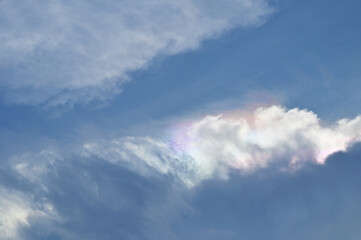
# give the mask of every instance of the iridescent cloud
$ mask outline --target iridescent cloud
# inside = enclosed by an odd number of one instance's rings
[[[110,162],[127,166],[143,175],[154,173],[161,174],[172,174],[189,186],[193,186],[203,180],[215,177],[222,178],[227,178],[230,170],[235,169],[243,173],[248,173],[276,164],[282,170],[292,171],[300,167],[306,162],[312,162],[318,164],[324,164],[328,156],[339,151],[345,151],[350,145],[361,140],[361,116],[351,119],[342,119],[333,124],[325,124],[313,112],[296,108],[288,110],[280,106],[274,106],[259,108],[253,112],[240,114],[214,115],[206,116],[200,119],[178,124],[170,128],[171,137],[163,141],[148,137],[131,137],[118,139],[108,142],[101,142],[89,143],[84,145],[86,156],[95,155]]]

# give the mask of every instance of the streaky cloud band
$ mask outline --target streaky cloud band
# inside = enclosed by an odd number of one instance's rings
[[[57,1],[23,0],[17,1],[3,0],[0,5],[0,80],[0,84],[5,101],[10,104],[41,105],[48,107],[90,102],[95,99],[104,100],[120,92],[123,84],[129,80],[129,72],[145,68],[156,55],[171,55],[198,48],[203,40],[215,37],[227,30],[236,27],[247,27],[261,25],[272,11],[266,0],[241,0],[209,1],[135,0],[116,1],[112,0],[99,1]]]

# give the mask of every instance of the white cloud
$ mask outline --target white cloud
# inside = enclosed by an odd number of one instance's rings
[[[333,125],[328,126],[321,123],[316,114],[310,111],[297,109],[286,110],[278,105],[266,108],[259,108],[252,114],[236,117],[208,116],[191,124],[177,133],[175,139],[179,148],[188,153],[194,158],[205,177],[217,174],[226,176],[229,168],[233,168],[248,172],[268,165],[272,162],[283,159],[291,166],[296,166],[306,161],[311,161],[322,164],[329,155],[338,151],[345,151],[350,144],[361,139],[361,118],[357,117],[353,120],[343,119]]]
[[[260,25],[272,10],[265,0],[226,0],[222,1],[210,0],[186,0],[182,1],[164,0],[143,0],[67,1],[51,0],[46,2],[38,0],[21,0],[17,1],[3,0],[0,4],[0,54],[1,72],[0,83],[8,103],[58,105],[85,102],[95,99],[104,99],[120,91],[121,84],[127,81],[127,74],[131,71],[143,68],[158,54],[173,54],[197,48],[202,40],[213,37],[228,29],[239,26],[243,27]]]
[[[15,239],[20,239],[19,230],[24,227],[31,227],[29,219],[32,218],[47,218],[54,217],[56,214],[54,210],[52,205],[44,201],[43,203],[34,203],[30,197],[21,192],[15,191],[0,187],[0,239],[6,240]]]
[[[296,109],[287,110],[279,106],[272,106],[267,108],[259,108],[255,112],[244,115],[228,117],[220,115],[216,116],[208,116],[173,129],[173,137],[166,142],[149,138],[123,138],[107,142],[98,142],[85,144],[86,156],[96,156],[113,163],[124,165],[141,174],[146,175],[153,171],[163,174],[171,174],[185,182],[188,186],[192,186],[203,180],[215,177],[227,178],[230,169],[237,169],[242,173],[250,173],[258,169],[266,167],[277,163],[281,169],[291,170],[302,166],[304,162],[313,162],[319,164],[323,164],[328,156],[339,151],[345,151],[350,145],[361,140],[361,116],[357,117],[353,120],[343,119],[332,125],[323,124],[312,111]]]
[[[30,153],[20,154],[10,159],[10,165],[22,180],[36,188],[37,199],[22,192],[7,189],[0,186],[0,239],[21,239],[21,229],[44,223],[40,219],[60,221],[52,205],[46,201],[47,189],[61,187],[58,182],[53,182],[48,176],[58,174],[56,169],[67,169],[73,174],[81,176],[74,183],[78,187],[84,185],[88,196],[98,198],[101,194],[101,186],[89,177],[92,172],[84,173],[72,168],[74,161],[82,161],[82,165],[94,161],[106,161],[112,164],[127,168],[142,176],[148,177],[171,176],[173,180],[178,181],[181,185],[172,185],[177,192],[182,186],[193,187],[205,180],[215,178],[227,178],[231,170],[239,171],[240,174],[251,174],[260,169],[274,166],[278,170],[289,170],[293,171],[303,166],[305,162],[324,164],[327,158],[332,154],[339,151],[346,151],[353,143],[361,141],[361,116],[351,119],[344,119],[332,124],[327,124],[321,121],[315,113],[307,110],[293,109],[287,110],[279,106],[266,107],[250,112],[234,113],[204,117],[197,120],[184,121],[172,126],[169,132],[161,140],[150,137],[126,137],[110,140],[96,140],[92,142],[86,142],[80,150],[76,147],[53,150],[47,149],[37,153]],[[150,210],[150,217],[154,216],[153,211],[159,211],[158,206]],[[54,229],[62,234],[69,234],[55,227]],[[95,168],[91,171],[97,171],[102,169]],[[39,196],[44,196],[43,200],[39,200]],[[166,223],[167,217],[162,220]]]

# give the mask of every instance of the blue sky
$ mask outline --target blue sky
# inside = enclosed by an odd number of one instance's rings
[[[360,19],[361,3],[355,0],[340,1],[252,0],[196,0],[77,1],[3,0],[0,4],[0,223],[0,239],[158,239],[327,239],[359,239],[361,193],[359,189],[360,182],[361,130],[361,67],[361,23]]]

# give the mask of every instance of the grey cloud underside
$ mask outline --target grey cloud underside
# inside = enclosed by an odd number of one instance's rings
[[[4,90],[2,94],[8,103],[54,106],[82,102],[88,102],[96,99],[104,100],[121,91],[122,83],[129,81],[128,73],[146,67],[157,54],[170,55],[197,48],[203,40],[219,35],[224,31],[239,26],[244,27],[261,25],[272,10],[265,0],[250,1],[246,0],[206,1],[200,0],[195,1],[145,0],[127,1],[60,1],[54,0],[45,2],[24,0],[18,1],[3,0],[0,5],[0,64],[0,84]]]

